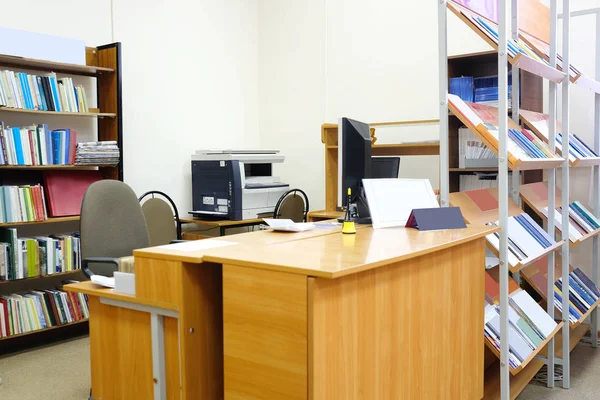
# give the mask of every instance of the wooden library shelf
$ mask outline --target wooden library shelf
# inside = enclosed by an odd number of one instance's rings
[[[111,68],[65,63],[56,62],[6,55],[2,54],[0,57],[0,65],[4,67],[9,67],[33,69],[43,71],[65,73],[76,75],[95,76],[100,74],[113,73],[115,70]]]
[[[59,325],[54,326],[47,328],[29,331],[29,332],[13,335],[8,336],[0,338],[0,341],[7,340],[19,337],[30,335],[53,330],[70,326],[88,322],[88,319],[84,319],[70,323]]]
[[[372,156],[392,156],[415,155],[439,155],[439,151],[440,145],[438,140],[434,142],[419,142],[395,144],[374,144],[372,147]],[[327,149],[337,149],[338,145],[327,145]]]
[[[547,182],[537,182],[521,186],[521,191],[520,196],[524,203],[528,205],[538,216],[544,220],[548,218],[544,215],[543,211],[548,205],[548,193]],[[600,229],[596,229],[584,235],[580,238],[574,241],[570,241],[570,247],[576,247],[585,241],[599,234],[600,234]],[[562,199],[560,190],[557,187],[555,200],[557,208],[561,205]],[[555,231],[561,233],[557,226]]]
[[[581,324],[576,327],[571,327],[570,331],[569,345],[570,353],[577,345],[586,335],[590,329],[590,325],[586,324]],[[555,358],[563,358],[562,343],[562,332],[559,332],[555,337]],[[545,349],[539,354],[547,357],[547,349]]]
[[[114,118],[118,115],[115,113],[102,113],[90,112],[86,113],[80,112],[62,112],[50,111],[30,110],[4,107],[0,107],[0,112],[24,113],[33,114],[55,115],[59,116],[74,117],[83,117],[103,118],[105,117],[110,118]]]
[[[76,270],[68,271],[46,275],[39,275],[25,278],[21,279],[9,280],[0,281],[0,285],[5,284],[9,284],[15,282],[20,282],[28,280],[42,279],[47,278],[51,278],[59,276],[71,275],[82,271],[78,269]]]
[[[525,125],[540,139],[549,145],[549,128],[548,124],[549,116],[545,114],[526,110],[520,110],[520,116]],[[569,163],[570,167],[586,167],[600,165],[600,157],[584,157],[582,158],[569,159]],[[556,129],[558,133],[562,130],[560,121],[556,121]],[[556,146],[556,153],[562,156],[562,146]]]
[[[517,368],[510,368],[511,375],[516,376],[527,367],[529,363],[533,361],[537,355],[541,353],[544,349],[547,343],[558,334],[564,323],[560,322],[549,336],[542,342],[538,348],[531,353]],[[500,354],[499,352],[490,341],[486,339],[485,342],[487,347],[500,359]]]
[[[536,359],[532,359],[528,364],[520,373],[514,376],[511,376],[510,383],[510,399],[514,400],[525,388],[545,364],[544,360]],[[498,361],[484,371],[484,395],[483,400],[500,400],[500,362]]]
[[[557,83],[561,82],[565,79],[566,74],[554,68],[547,64],[522,53],[519,53],[514,56],[507,55],[509,63],[526,71]],[[477,26],[474,24],[468,16],[473,13],[455,3],[449,2],[447,4],[448,9],[460,19],[464,23],[487,43],[497,52],[498,50],[498,44],[493,40]]]
[[[16,222],[0,223],[0,227],[10,227],[28,225],[47,224],[67,222],[78,221],[80,220],[80,216],[69,216],[67,217],[59,217],[49,218],[45,220],[41,221]]]
[[[64,170],[88,170],[100,168],[114,168],[118,165],[0,165],[0,170],[4,169],[11,170]]]

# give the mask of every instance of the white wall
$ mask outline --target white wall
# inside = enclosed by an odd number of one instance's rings
[[[308,192],[312,209],[324,208],[324,152],[320,137],[320,125],[325,122],[336,122],[339,117],[346,116],[367,122],[430,119],[438,119],[437,7],[435,2],[416,2],[405,0],[312,0],[300,2],[292,0],[259,0],[260,146],[281,148],[287,156],[285,164],[275,169],[285,181]],[[377,129],[378,143],[435,139],[439,137],[437,124],[423,127]],[[456,40],[449,40],[449,54],[488,49],[486,44],[458,22],[453,15],[449,15],[449,31]],[[438,157],[404,157],[401,162],[401,176],[430,178],[434,186],[439,186]]]
[[[173,0],[167,1],[113,0],[113,23],[111,27],[111,0],[90,0],[75,2],[64,0],[45,1],[35,0],[26,2],[10,2],[3,5],[3,15],[26,15],[26,18],[4,18],[2,25],[12,28],[81,39],[90,47],[117,41],[122,42],[123,94],[124,178],[138,194],[154,189],[163,190],[174,198],[183,216],[191,209],[190,156],[196,149],[222,147],[258,147],[258,8],[255,0]],[[94,122],[52,117],[46,120],[54,127],[74,127],[86,140],[93,140],[88,133],[94,129]],[[12,125],[31,123],[31,117],[1,116]],[[70,23],[53,23],[66,18]]]

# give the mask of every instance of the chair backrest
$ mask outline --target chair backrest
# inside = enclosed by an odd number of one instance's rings
[[[309,209],[309,203],[308,198],[305,192],[299,189],[292,189],[282,195],[276,205],[274,211],[274,218],[286,219],[290,219],[296,222],[305,222],[306,220]]]
[[[177,208],[172,199],[166,194],[160,191],[149,191],[141,196],[139,200],[142,205],[142,210],[145,217],[150,239],[150,245],[153,246],[168,244],[175,240],[181,240],[181,225]],[[150,196],[146,201],[144,199]]]
[[[149,247],[149,240],[146,222],[136,195],[128,185],[118,180],[101,180],[90,185],[85,194],[82,202],[80,227],[81,235],[81,248],[82,258],[93,257],[111,257],[115,258],[131,256],[134,249]],[[93,273],[101,275],[112,276],[114,269],[113,265],[91,264],[90,269]]]

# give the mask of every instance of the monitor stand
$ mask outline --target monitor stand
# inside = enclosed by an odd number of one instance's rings
[[[354,198],[350,206],[351,207],[350,216],[350,220],[358,224],[372,224],[372,221],[366,196],[364,189],[361,184],[359,188],[359,195]],[[343,216],[342,218],[338,218],[338,222],[344,222],[345,218]]]

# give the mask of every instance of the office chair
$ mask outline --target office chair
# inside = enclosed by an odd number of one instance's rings
[[[306,222],[307,216],[309,209],[309,201],[305,192],[300,189],[292,189],[283,194],[278,201],[275,207],[273,215],[274,218],[289,219],[293,220],[295,222]]]
[[[149,191],[139,197],[139,202],[142,203],[142,211],[146,220],[147,227],[149,232],[150,246],[156,246],[171,243],[175,241],[180,241],[182,237],[182,229],[178,211],[176,206],[172,199],[166,194],[160,191]],[[143,201],[147,196],[152,196],[148,199]]]
[[[133,258],[132,253],[134,249],[149,247],[149,235],[145,219],[137,197],[131,188],[124,182],[106,179],[96,182],[89,186],[82,201],[80,226],[81,238],[82,270],[86,276],[90,277],[95,274],[107,276],[113,276],[115,271],[132,272],[133,266]]]

